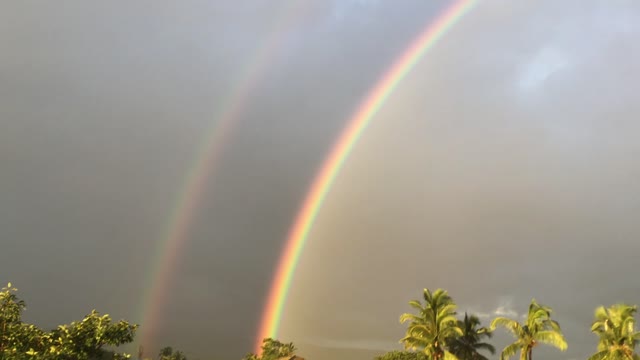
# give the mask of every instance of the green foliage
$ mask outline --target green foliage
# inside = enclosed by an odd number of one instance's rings
[[[483,338],[491,338],[492,334],[487,328],[479,326],[481,325],[479,318],[473,315],[469,316],[465,313],[464,319],[458,321],[458,326],[462,329],[463,335],[452,338],[449,342],[449,351],[461,360],[488,360],[485,356],[480,353],[479,350],[485,350],[495,355],[495,348],[490,344],[482,341]]]
[[[26,310],[26,305],[24,301],[19,299],[16,294],[17,289],[10,283],[0,291],[0,352],[4,353],[6,349],[10,349],[16,346],[22,348],[22,344],[28,339],[22,336],[22,324],[21,319],[22,311]]]
[[[423,289],[423,301],[413,300],[408,303],[417,313],[405,313],[400,316],[400,323],[408,323],[405,335],[400,341],[405,347],[405,351],[393,351],[377,356],[374,360],[488,360],[480,351],[495,353],[494,347],[483,340],[490,338],[497,327],[503,327],[516,339],[502,350],[500,359],[507,360],[520,352],[520,360],[532,360],[532,349],[541,344],[550,345],[563,351],[567,349],[567,344],[557,321],[551,319],[552,309],[532,300],[525,322],[521,323],[516,320],[503,317],[494,318],[489,328],[482,327],[478,317],[465,314],[463,321],[456,318],[456,305],[445,289],[438,289],[432,293],[427,289]],[[128,354],[114,352],[111,348],[132,342],[138,326],[123,320],[114,323],[109,315],[102,315],[94,310],[80,321],[60,326],[48,332],[22,321],[22,314],[26,307],[25,302],[16,296],[17,289],[10,283],[0,290],[0,360],[117,360],[131,358]],[[640,331],[635,330],[635,317],[637,306],[617,304],[607,308],[600,306],[595,311],[595,319],[590,330],[599,337],[597,351],[588,360],[640,360],[634,349],[640,340]],[[271,338],[265,338],[261,347],[261,354],[247,354],[242,360],[278,360],[292,358],[297,350],[293,343],[284,343]],[[168,346],[159,351],[157,360],[188,360],[184,354]],[[143,355],[140,347],[139,358]]]
[[[408,304],[417,310],[418,314],[405,313],[401,315],[400,320],[401,323],[409,322],[405,337],[400,340],[404,345],[406,349],[420,349],[429,357],[436,360],[442,360],[457,359],[454,355],[447,350],[449,341],[454,338],[463,335],[462,329],[459,326],[455,311],[457,307],[446,291],[442,289],[437,289],[433,294],[427,289],[423,289],[424,306],[419,300],[412,300]]]
[[[514,320],[503,317],[497,317],[492,321],[491,326],[492,330],[498,327],[503,327],[511,333],[515,339],[513,343],[504,348],[501,354],[501,359],[508,359],[513,356],[520,350],[520,360],[532,360],[532,349],[539,344],[546,344],[557,348],[563,351],[567,349],[567,345],[558,323],[551,319],[552,308],[537,303],[534,298],[530,304],[526,322],[521,324]]]
[[[34,325],[26,324],[21,321],[22,311],[26,308],[24,301],[18,299],[15,293],[18,290],[9,285],[0,291],[0,353],[0,358],[5,359],[54,360],[86,360],[100,358],[106,353],[104,347],[121,345],[132,342],[138,325],[132,325],[123,320],[113,324],[109,315],[100,315],[94,310],[81,321],[59,326],[50,332],[45,332]],[[129,355],[114,352],[112,358],[115,359],[128,358]]]
[[[186,356],[180,351],[174,351],[172,347],[168,346],[163,348],[162,348],[159,353],[158,360],[187,360]]]
[[[283,343],[277,340],[270,338],[265,338],[261,347],[263,353],[259,356],[252,353],[247,354],[242,360],[277,360],[284,357],[289,357],[294,355],[296,349],[293,343]]]
[[[635,320],[634,316],[637,311],[637,307],[623,304],[617,304],[607,308],[600,306],[595,311],[595,320],[590,330],[599,336],[598,352],[591,356],[589,360],[634,360],[640,358],[635,352],[635,348],[640,337],[640,332],[635,331]]]
[[[118,346],[123,344],[132,342],[137,326],[122,320],[113,324],[109,315],[101,315],[94,310],[80,322],[73,322],[68,325],[62,325],[52,331],[49,337],[49,352],[58,356],[59,359],[81,359],[97,357],[103,353],[103,347],[108,346]]]
[[[375,360],[428,360],[427,356],[422,352],[408,351],[394,351],[388,352],[375,358]]]

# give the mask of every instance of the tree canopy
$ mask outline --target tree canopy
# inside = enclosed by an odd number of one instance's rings
[[[526,320],[522,324],[515,320],[504,317],[498,317],[493,320],[490,328],[503,327],[515,337],[515,341],[503,349],[501,355],[501,359],[508,359],[513,356],[519,351],[521,354],[520,359],[525,360],[531,360],[533,348],[541,344],[545,344],[559,349],[563,351],[567,349],[567,344],[557,321],[551,319],[552,309],[547,306],[538,304],[534,298],[530,305]]]
[[[423,352],[409,351],[405,350],[403,351],[399,351],[395,350],[397,351],[392,351],[376,357],[374,360],[428,360],[428,358]]]
[[[637,307],[624,304],[617,304],[607,308],[600,306],[595,311],[595,319],[590,330],[599,337],[598,347],[597,348],[598,352],[591,356],[588,360],[636,360],[640,358],[635,352],[635,348],[640,338],[640,333],[635,330],[635,320],[634,316],[637,311]]]
[[[456,311],[457,305],[445,289],[438,289],[432,292],[424,288],[422,299],[409,301],[409,305],[414,309],[414,313],[405,313],[400,316],[400,323],[407,323],[405,335],[400,341],[405,347],[404,351],[395,350],[376,356],[373,360],[487,360],[487,353],[494,354],[496,349],[488,342],[496,328],[503,328],[514,337],[514,341],[503,349],[500,354],[501,360],[509,359],[519,352],[521,360],[532,360],[533,349],[542,343],[564,351],[568,346],[558,322],[551,317],[552,308],[532,300],[524,321],[498,316],[492,320],[489,328],[482,326],[479,317],[465,312],[461,319]],[[108,360],[129,359],[131,355],[116,351],[119,346],[133,342],[138,325],[123,320],[113,321],[110,316],[93,310],[81,320],[58,326],[48,331],[23,321],[22,315],[26,307],[26,302],[17,296],[17,289],[10,283],[0,290],[0,360]],[[635,329],[637,305],[615,304],[609,307],[600,306],[596,308],[591,330],[598,338],[597,351],[588,360],[640,360],[635,348],[640,340],[640,332]],[[272,338],[264,338],[260,354],[249,353],[241,360],[279,360],[304,359],[296,355],[297,349],[293,342],[285,343]],[[145,358],[141,346],[138,355],[139,360],[188,360],[183,352],[168,346],[159,350],[154,358]]]
[[[400,318],[401,323],[409,322],[405,337],[400,340],[404,345],[406,349],[419,349],[425,353],[428,357],[437,360],[457,359],[449,350],[448,346],[452,339],[463,335],[462,329],[459,326],[455,311],[457,306],[445,290],[439,289],[432,293],[429,289],[423,289],[424,304],[417,300],[413,300],[409,302],[410,306],[417,310],[417,314],[409,313],[402,314]]]
[[[491,354],[495,354],[495,350],[494,346],[486,342],[483,342],[483,338],[491,338],[492,334],[489,329],[481,326],[481,322],[477,316],[465,314],[463,320],[458,320],[458,325],[462,330],[462,335],[455,337],[449,341],[450,345],[450,352],[461,360],[488,360],[486,356],[479,351],[484,350]]]
[[[282,358],[290,357],[294,355],[297,349],[293,343],[283,343],[277,340],[270,338],[265,338],[261,347],[262,353],[259,355],[252,353],[247,354],[242,360],[278,360]]]
[[[132,342],[138,326],[123,320],[114,323],[108,314],[100,315],[95,309],[85,316],[83,320],[60,326],[50,331],[45,331],[32,324],[27,324],[22,321],[22,313],[26,307],[25,302],[16,296],[17,289],[10,283],[0,291],[0,354],[2,359],[59,360],[88,360],[101,358],[104,354],[108,353],[108,347],[113,347]],[[128,358],[129,354],[112,352],[114,358]]]

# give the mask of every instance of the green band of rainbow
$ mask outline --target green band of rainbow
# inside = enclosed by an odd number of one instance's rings
[[[409,73],[427,51],[432,48],[443,35],[473,7],[478,0],[460,0],[455,2],[433,21],[425,29],[377,83],[349,121],[327,157],[314,181],[290,231],[285,247],[277,267],[264,310],[256,340],[255,348],[256,354],[261,352],[262,339],[277,336],[278,331],[285,303],[295,270],[310,230],[327,195],[336,177],[356,143],[372,119],[405,76]]]
[[[260,81],[283,43],[283,34],[304,20],[304,16],[309,10],[308,4],[296,1],[289,1],[281,10],[279,16],[274,19],[274,27],[264,43],[256,50],[239,78],[230,89],[228,97],[222,101],[215,122],[205,134],[200,146],[196,151],[196,157],[190,166],[184,183],[178,194],[168,222],[152,257],[152,265],[148,274],[148,287],[141,301],[138,320],[141,325],[141,344],[147,349],[154,352],[156,335],[161,325],[162,315],[167,301],[170,296],[173,274],[189,239],[189,231],[200,203],[207,190],[211,187],[215,169],[219,165],[222,151],[249,100],[251,93]]]

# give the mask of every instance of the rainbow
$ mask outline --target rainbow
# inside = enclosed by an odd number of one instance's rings
[[[189,231],[206,190],[210,187],[214,170],[219,163],[223,148],[230,137],[235,125],[239,120],[252,91],[257,85],[283,41],[283,34],[303,20],[303,16],[309,9],[308,5],[297,2],[290,2],[275,20],[275,26],[264,43],[258,48],[233,88],[231,90],[227,99],[223,100],[221,110],[214,125],[205,133],[200,148],[196,150],[196,157],[189,169],[183,186],[178,193],[168,221],[151,261],[152,265],[147,278],[150,284],[143,296],[140,307],[141,343],[147,351],[153,351],[155,338],[169,294],[172,282],[172,276],[189,238]]]
[[[458,0],[444,10],[444,12],[428,25],[376,84],[352,116],[328,155],[314,180],[291,229],[283,252],[279,261],[266,303],[257,336],[255,346],[256,354],[261,352],[262,339],[277,336],[278,331],[285,303],[295,270],[311,228],[336,177],[356,143],[363,133],[374,116],[405,77],[415,66],[426,52],[434,46],[453,25],[457,22],[476,4],[477,0]]]

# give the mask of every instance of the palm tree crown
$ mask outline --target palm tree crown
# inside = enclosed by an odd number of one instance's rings
[[[461,360],[489,360],[478,351],[483,349],[488,351],[492,354],[495,354],[495,348],[490,344],[482,341],[482,337],[491,338],[492,334],[486,327],[480,327],[480,321],[478,317],[473,315],[469,316],[465,313],[464,319],[458,321],[458,325],[462,330],[462,336],[454,337],[450,342],[449,351]]]
[[[418,314],[405,313],[401,315],[400,320],[401,323],[409,322],[405,337],[399,341],[405,345],[405,348],[421,349],[429,357],[436,360],[441,360],[458,359],[446,349],[452,338],[463,335],[462,331],[458,325],[455,312],[456,306],[452,299],[444,289],[437,289],[433,294],[427,289],[423,290],[424,306],[420,301],[416,300],[410,301],[408,304],[417,310]]]
[[[598,352],[589,358],[589,360],[625,360],[640,359],[640,358],[635,352],[635,347],[640,337],[640,332],[635,332],[635,321],[634,316],[637,310],[637,306],[631,306],[623,304],[617,304],[607,309],[603,306],[598,307],[595,312],[595,320],[590,330],[599,336]]]
[[[492,330],[499,326],[506,328],[516,339],[513,343],[504,348],[501,354],[501,360],[508,359],[513,356],[520,350],[520,360],[532,360],[532,349],[541,343],[555,347],[563,351],[567,349],[567,345],[558,323],[550,318],[552,312],[551,308],[537,303],[534,298],[529,307],[529,311],[525,323],[521,324],[515,320],[503,317],[497,317],[492,321],[491,326]]]

